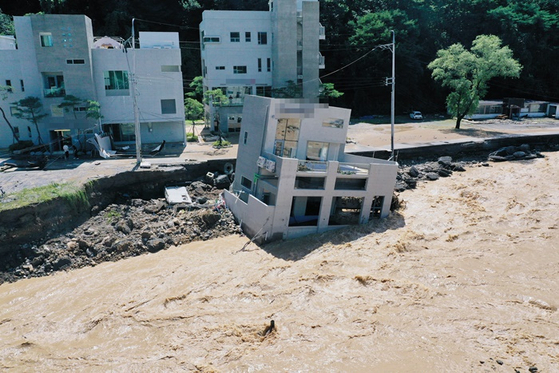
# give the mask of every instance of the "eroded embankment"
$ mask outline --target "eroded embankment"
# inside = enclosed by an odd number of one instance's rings
[[[204,162],[187,164],[183,166],[170,169],[162,169],[119,173],[113,176],[100,178],[89,182],[83,186],[84,198],[56,198],[43,203],[35,204],[0,212],[0,255],[26,244],[31,245],[43,242],[78,226],[107,207],[121,196],[145,199],[162,198],[165,186],[181,184],[201,177],[209,171],[223,170],[226,160],[215,160]]]

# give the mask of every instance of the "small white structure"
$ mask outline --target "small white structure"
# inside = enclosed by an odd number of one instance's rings
[[[559,103],[551,103],[548,105],[547,116],[550,117],[558,119],[559,119]]]
[[[193,203],[185,186],[176,186],[174,187],[165,187],[165,197],[168,203],[171,204],[185,203],[189,204]]]
[[[396,162],[346,154],[344,151],[351,110],[326,105],[252,96],[247,96],[245,100],[234,183],[231,191],[223,192],[228,207],[241,223],[246,234],[260,241],[287,239],[343,227],[352,224],[364,224],[374,217],[386,217],[389,213],[398,167]]]
[[[466,117],[469,119],[479,119],[477,120],[486,119],[492,119],[497,117],[503,114],[503,100],[480,100],[477,108],[475,112],[471,115]]]

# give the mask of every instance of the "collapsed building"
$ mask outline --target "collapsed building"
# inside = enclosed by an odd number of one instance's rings
[[[354,155],[345,153],[345,146],[350,117],[350,110],[316,103],[252,96],[248,95],[245,99],[234,182],[230,191],[224,191],[224,198],[228,207],[239,221],[246,234],[258,242],[288,239],[344,227],[348,225],[368,223],[371,218],[383,218],[389,214],[398,168],[397,162]]]

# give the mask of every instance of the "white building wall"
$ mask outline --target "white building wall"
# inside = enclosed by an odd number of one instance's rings
[[[220,37],[220,43],[205,43],[201,40],[202,47],[201,55],[205,68],[204,84],[209,88],[237,85],[249,85],[253,87],[253,94],[256,94],[256,85],[271,86],[272,72],[267,70],[267,59],[271,57],[272,34],[271,29],[270,16],[269,12],[253,11],[204,11],[200,30],[204,33],[204,37]],[[267,32],[267,44],[263,45],[258,43],[258,32]],[[234,74],[233,66],[247,66],[247,74]],[[231,42],[230,32],[239,32],[240,38],[239,42]],[[258,71],[258,58],[262,61],[262,71]],[[246,42],[246,32],[251,32],[250,42]],[[224,66],[225,70],[216,70],[216,66]]]

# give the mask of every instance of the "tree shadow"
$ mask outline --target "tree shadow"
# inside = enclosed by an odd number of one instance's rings
[[[318,233],[286,241],[278,241],[258,246],[263,250],[276,257],[288,261],[297,261],[303,259],[315,250],[327,244],[339,245],[357,240],[365,236],[375,233],[382,233],[386,231],[399,229],[405,227],[405,218],[400,212],[396,211],[391,213],[386,219],[375,219],[364,225],[356,225],[322,233]]]

